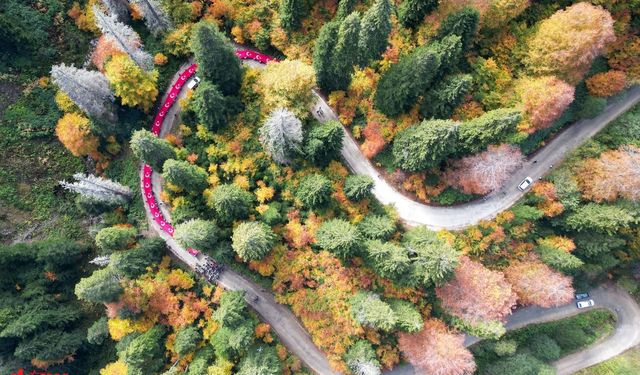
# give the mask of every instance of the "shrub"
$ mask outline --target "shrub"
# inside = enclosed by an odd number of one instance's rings
[[[115,226],[102,229],[97,233],[95,238],[96,246],[101,250],[103,254],[109,254],[115,251],[124,250],[134,243],[137,232],[136,228],[132,227]]]

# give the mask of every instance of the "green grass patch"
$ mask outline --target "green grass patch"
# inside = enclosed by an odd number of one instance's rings
[[[635,375],[640,374],[640,348],[635,347],[616,357],[592,367],[580,371],[574,374],[576,375]]]
[[[588,311],[572,317],[552,322],[532,325],[508,333],[499,340],[485,340],[471,347],[478,367],[478,374],[491,374],[503,371],[515,371],[514,374],[533,375],[544,369],[549,370],[547,364],[569,354],[591,345],[599,339],[607,336],[615,329],[615,319],[613,314],[607,310],[596,309]]]

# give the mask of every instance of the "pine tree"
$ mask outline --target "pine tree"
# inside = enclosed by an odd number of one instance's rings
[[[404,274],[409,270],[410,264],[410,260],[407,251],[400,246],[390,242],[384,243],[378,240],[371,240],[366,243],[367,260],[376,273],[382,277],[396,281],[401,279]]]
[[[300,200],[304,207],[309,208],[316,208],[328,202],[333,192],[333,188],[330,180],[323,175],[315,173],[304,177],[300,183],[295,193],[296,198]]]
[[[399,133],[395,139],[392,148],[396,166],[408,171],[418,171],[430,168],[438,167],[447,157],[455,152],[458,124],[449,120],[426,120],[421,123],[410,127]]]
[[[367,175],[349,175],[345,180],[344,191],[346,196],[351,200],[355,201],[359,201],[365,198],[370,195],[372,190],[374,186],[374,182],[372,178]]]
[[[373,60],[377,60],[386,49],[388,44],[388,38],[391,31],[391,4],[389,0],[376,0],[370,8],[364,15],[361,25],[359,44],[359,49],[362,53],[361,67],[366,65]]]
[[[515,131],[522,118],[522,115],[519,109],[511,108],[503,108],[490,111],[479,117],[466,122],[462,123],[458,130],[458,153],[474,154],[484,150],[488,145],[500,143],[506,135]]]
[[[113,105],[114,97],[109,85],[107,78],[101,73],[97,71],[90,71],[83,69],[79,69],[72,66],[66,66],[64,63],[59,65],[54,65],[51,70],[51,75],[54,83],[66,94],[72,99],[75,104],[89,115],[110,122],[117,122],[117,117]]]
[[[199,74],[206,80],[217,85],[224,95],[237,95],[241,85],[242,75],[242,71],[239,59],[235,55],[234,48],[224,34],[220,32],[216,24],[206,21],[201,21],[195,25],[192,32],[191,49],[193,51],[195,60],[198,65]]]
[[[178,243],[184,247],[189,248],[189,247],[207,251],[213,249],[218,239],[218,229],[215,222],[201,219],[195,219],[176,225],[174,234],[174,238]]]
[[[77,182],[69,183],[65,181],[61,181],[60,184],[66,189],[97,200],[99,201],[111,203],[126,203],[132,196],[132,191],[127,187],[113,181],[92,175],[86,175],[79,173],[72,175]]]
[[[196,165],[193,165],[186,161],[170,159],[163,164],[163,173],[162,175],[166,182],[174,185],[186,190],[188,193],[197,194],[201,193],[208,185],[207,179],[208,177],[207,172],[202,168]]]
[[[356,0],[340,0],[338,5],[338,9],[336,15],[336,19],[343,19],[347,17],[352,11],[355,5]]]
[[[320,89],[327,93],[334,91],[340,84],[335,78],[333,74],[334,70],[333,58],[334,50],[337,40],[340,23],[337,21],[330,21],[322,27],[316,40],[313,56],[313,66],[316,73],[316,80]]]
[[[233,231],[232,246],[235,252],[244,260],[260,260],[269,253],[275,244],[276,236],[267,224],[260,222],[244,222],[237,226]]]
[[[397,318],[389,305],[380,299],[380,296],[371,292],[359,292],[351,301],[351,312],[355,320],[362,325],[388,332],[394,329],[397,322]]]
[[[440,118],[444,119],[450,117],[456,107],[461,104],[465,96],[470,89],[472,84],[472,79],[471,75],[465,74],[459,74],[446,77],[425,94],[422,102],[421,113],[425,118]]]
[[[261,345],[259,346],[255,346],[249,349],[246,356],[243,357],[239,364],[237,375],[277,375],[282,373],[282,366],[277,354],[275,347],[271,346]]]
[[[136,157],[152,167],[156,171],[161,172],[163,165],[166,160],[175,158],[176,154],[174,149],[170,143],[165,139],[159,138],[147,130],[143,129],[134,132],[130,142],[130,146],[133,152]]]
[[[141,49],[142,45],[139,35],[133,29],[127,25],[117,21],[114,15],[105,15],[100,8],[94,5],[92,8],[95,16],[96,24],[104,34],[108,36],[116,45],[121,50],[125,53],[143,70],[151,70],[153,67],[153,57]]]
[[[155,0],[128,0],[132,3],[137,5],[144,19],[147,26],[154,36],[156,36],[172,27],[172,26],[167,16],[159,3]]]
[[[192,107],[196,113],[198,120],[210,130],[217,130],[225,126],[227,122],[227,104],[225,98],[216,85],[204,80],[200,85],[193,96],[193,100],[191,102]]]
[[[322,249],[330,252],[344,259],[348,259],[357,254],[360,249],[361,238],[356,227],[345,220],[341,219],[332,219],[324,222],[317,231],[316,236],[316,244]]]
[[[371,343],[366,340],[361,339],[349,348],[344,356],[345,361],[354,375],[381,375],[381,366],[378,360],[374,349]]]
[[[121,22],[125,23],[130,20],[129,11],[127,0],[101,0],[106,7],[108,11],[108,13],[112,14],[118,18]]]
[[[360,31],[360,12],[353,12],[343,20],[337,34],[337,41],[332,59],[334,79],[337,84],[336,90],[346,90],[351,82],[351,77],[354,66],[359,64],[360,54],[358,47],[358,43]]]
[[[419,25],[423,21],[424,17],[437,8],[439,1],[437,0],[403,0],[398,9],[398,19],[403,26],[409,28],[413,28]]]
[[[118,276],[110,267],[105,268],[94,271],[92,275],[86,278],[81,279],[75,286],[75,293],[78,299],[96,303],[114,302],[119,297],[123,290]]]
[[[475,8],[469,7],[465,7],[461,11],[451,14],[442,22],[438,31],[438,37],[443,38],[450,35],[458,35],[461,39],[462,47],[462,51],[466,52],[471,45],[477,31],[480,20],[480,13]]]
[[[284,108],[279,108],[272,112],[259,131],[259,139],[265,149],[277,163],[284,164],[290,163],[292,158],[300,154],[303,139],[302,124],[300,120],[296,118],[294,114]]]
[[[242,219],[247,217],[252,205],[252,195],[235,184],[224,184],[222,185],[216,186],[208,198],[207,205],[215,210],[216,216],[221,222],[230,223],[238,219]]]
[[[320,166],[324,166],[339,157],[343,142],[344,132],[341,124],[337,121],[327,121],[327,122],[315,125],[308,133],[304,150],[307,157],[313,162]]]
[[[305,4],[303,0],[281,0],[279,9],[280,25],[283,29],[289,31],[293,31],[299,28],[301,23],[301,20],[304,16],[304,12]]]

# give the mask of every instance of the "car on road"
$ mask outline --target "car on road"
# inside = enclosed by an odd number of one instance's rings
[[[188,82],[187,86],[189,90],[190,89],[194,89],[196,87],[197,87],[201,80],[199,77],[195,76]]]
[[[591,299],[587,300],[578,301],[576,304],[576,305],[578,309],[582,309],[594,306],[595,302]]]
[[[575,298],[577,300],[581,300],[585,299],[589,297],[589,293],[585,292],[581,292],[583,293],[576,293]]]
[[[525,191],[532,183],[533,181],[531,177],[527,177],[518,185],[518,189],[522,190],[520,191]]]

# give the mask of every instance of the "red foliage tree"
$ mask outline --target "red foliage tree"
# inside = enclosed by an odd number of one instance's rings
[[[517,296],[512,290],[511,286],[505,279],[501,272],[489,270],[480,263],[463,256],[458,267],[455,271],[454,279],[443,286],[436,288],[436,294],[441,301],[444,308],[451,314],[469,322],[502,320],[511,313],[511,309],[516,303]]]
[[[381,126],[378,122],[374,121],[368,122],[363,131],[365,142],[361,146],[361,150],[367,158],[372,158],[376,155],[383,150],[387,143],[383,136],[381,132]]]
[[[416,334],[399,333],[398,338],[399,348],[410,363],[414,366],[418,373],[423,373],[433,375],[469,375],[475,373],[476,367],[472,354],[464,347],[464,336],[452,333],[442,321],[435,319],[425,320],[424,330]]]
[[[517,147],[510,145],[505,144],[498,146],[489,146],[488,150],[462,159],[453,164],[454,168],[445,174],[446,181],[451,185],[461,189],[468,194],[486,194],[500,187],[511,174],[516,169],[521,165],[524,159],[523,155]]]
[[[626,75],[623,71],[611,70],[606,72],[597,74],[586,80],[586,85],[590,94],[599,97],[610,97],[620,92],[625,88],[626,82]]]
[[[578,172],[577,178],[583,197],[597,202],[608,201],[613,201],[620,197],[636,201],[640,199],[640,148],[633,146],[624,146],[617,150],[613,150],[602,153],[598,159],[589,159],[584,162]]]
[[[506,278],[511,284],[518,297],[520,303],[526,305],[537,305],[545,308],[558,306],[570,302],[573,298],[574,291],[571,277],[565,276],[553,270],[547,265],[536,260],[530,260],[532,261],[514,262],[503,271]]]
[[[523,105],[524,113],[524,121],[520,124],[519,129],[531,134],[541,129],[549,127],[564,111],[574,100],[574,87],[559,79],[553,76],[546,76],[537,78],[526,78],[521,80],[517,89]]]
[[[615,43],[614,43],[608,56],[608,63],[611,68],[625,72],[628,80],[637,82],[640,78],[640,36],[625,35],[623,36],[619,36]]]

